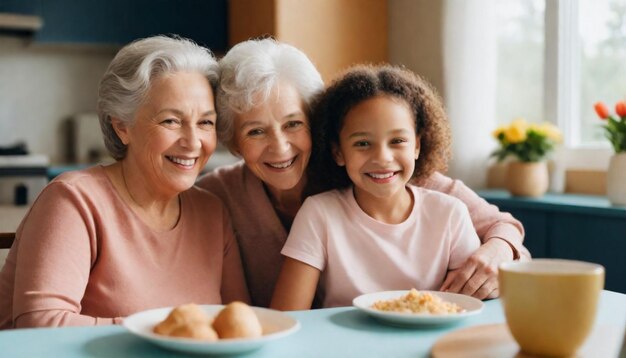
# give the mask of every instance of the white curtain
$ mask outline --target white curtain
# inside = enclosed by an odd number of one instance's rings
[[[444,98],[453,133],[453,157],[448,174],[450,177],[463,180],[467,185],[475,189],[485,187],[489,153],[495,148],[495,142],[491,135],[496,126],[496,74],[497,46],[495,0],[444,0],[443,40]]]

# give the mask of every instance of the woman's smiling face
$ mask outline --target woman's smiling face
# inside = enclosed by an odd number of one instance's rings
[[[166,195],[174,195],[190,188],[216,148],[216,134],[215,129],[216,115],[212,90],[208,80],[200,73],[181,72],[167,75],[154,80],[144,101],[135,114],[134,124],[129,127],[115,125],[119,138],[128,146],[126,161],[144,176],[145,184],[156,192]]]
[[[301,184],[311,153],[311,140],[308,120],[301,97],[293,86],[287,83],[281,82],[272,91],[267,101],[247,112],[236,115],[235,120],[235,148],[244,160],[248,168],[260,179],[272,189],[280,191],[292,189]]]

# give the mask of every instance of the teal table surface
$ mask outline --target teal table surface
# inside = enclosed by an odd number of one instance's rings
[[[350,307],[291,312],[301,323],[301,329],[293,335],[269,343],[260,349],[244,355],[248,357],[428,357],[434,343],[445,334],[462,327],[505,322],[504,316],[499,300],[486,301],[483,313],[455,324],[441,327],[401,328],[384,325],[355,309]],[[49,328],[8,330],[0,332],[0,357],[169,357],[186,356],[179,353],[162,349],[130,334],[122,326],[100,326],[94,327]],[[595,325],[610,326],[623,336],[626,323],[626,295],[603,290]]]

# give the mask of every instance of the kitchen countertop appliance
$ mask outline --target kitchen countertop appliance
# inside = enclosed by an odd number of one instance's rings
[[[0,205],[30,205],[48,183],[47,174],[49,160],[46,155],[0,155]]]

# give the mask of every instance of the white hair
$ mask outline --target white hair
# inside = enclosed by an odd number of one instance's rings
[[[106,148],[115,160],[120,160],[124,158],[128,147],[122,143],[112,127],[111,118],[116,118],[129,126],[133,125],[135,113],[144,100],[154,80],[167,74],[179,72],[195,72],[203,74],[209,81],[214,90],[219,80],[218,63],[209,50],[196,44],[191,40],[179,37],[154,36],[135,41],[123,47],[114,58],[100,81],[97,108],[101,128]]]
[[[217,134],[219,139],[231,152],[235,153],[233,137],[234,133],[234,115],[246,112],[267,101],[273,89],[279,82],[284,81],[293,85],[305,105],[307,112],[313,97],[322,90],[324,86],[321,76],[309,58],[300,50],[293,46],[270,39],[255,39],[242,42],[233,47],[220,61],[220,82],[217,92],[216,101],[219,118],[217,122]]]

